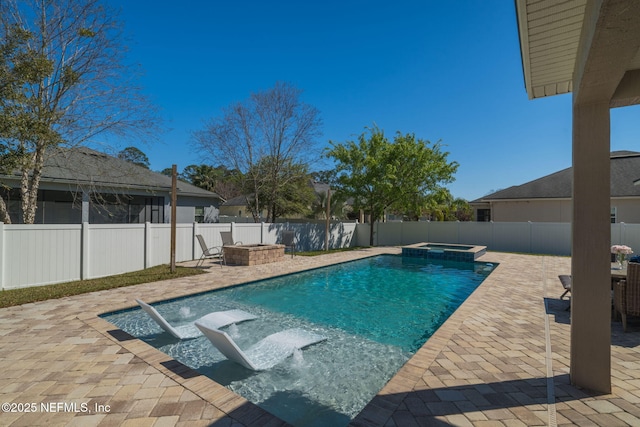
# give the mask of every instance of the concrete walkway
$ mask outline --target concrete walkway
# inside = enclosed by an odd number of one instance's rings
[[[612,394],[599,395],[576,389],[569,384],[569,312],[565,311],[568,303],[557,299],[563,291],[557,275],[570,273],[570,258],[521,255],[489,252],[480,261],[501,264],[351,423],[360,426],[418,426],[422,425],[499,426],[561,425],[640,426],[640,323],[632,323],[625,334],[619,322],[612,323]],[[0,310],[0,402],[4,404],[0,417],[0,426],[206,426],[279,426],[285,423],[223,387],[98,318],[98,314],[133,306],[135,297],[151,302],[383,253],[399,253],[398,248],[377,248],[313,257],[287,257],[284,262],[250,267],[223,267],[209,265],[208,274],[64,298]]]

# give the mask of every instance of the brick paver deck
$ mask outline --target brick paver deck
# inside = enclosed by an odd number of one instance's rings
[[[563,290],[557,276],[570,273],[570,258],[488,252],[479,261],[501,264],[351,423],[358,426],[418,426],[422,425],[497,426],[565,425],[640,426],[640,323],[632,323],[624,334],[619,322],[612,323],[612,394],[598,395],[571,387],[569,379],[569,313],[565,309],[569,303],[557,300]],[[244,267],[210,265],[209,274],[87,294],[4,309],[0,309],[0,403],[10,403],[0,414],[0,426],[205,426],[275,426],[285,423],[211,380],[178,363],[152,347],[122,332],[96,315],[134,305],[134,297],[151,302],[386,252],[399,253],[398,248],[378,248],[313,257],[287,257],[281,263]]]

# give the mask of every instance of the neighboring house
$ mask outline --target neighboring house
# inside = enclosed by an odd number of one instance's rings
[[[498,191],[470,202],[474,212],[475,221],[518,222],[572,222],[572,168],[568,168],[527,183]],[[610,167],[611,171],[611,222],[640,223],[640,167],[640,153],[628,151],[617,151],[611,153]]]
[[[231,217],[235,219],[243,218],[247,221],[253,222],[253,216],[251,210],[248,206],[247,201],[247,196],[241,195],[230,199],[224,202],[220,207],[220,217]],[[267,218],[267,212],[268,211],[264,210],[261,212],[262,218]],[[250,195],[249,198],[253,198],[253,195]]]
[[[38,206],[35,223],[54,224],[72,224],[86,222],[99,224],[110,223],[168,223],[171,219],[171,178],[109,155],[86,148],[64,149],[58,148],[47,156],[38,193]],[[205,222],[217,222],[221,198],[215,193],[204,190],[182,181],[178,181],[176,210],[178,223]],[[13,175],[0,175],[0,182],[10,189],[0,189],[0,194],[7,203],[13,223],[21,223],[20,194],[20,177],[17,173]]]

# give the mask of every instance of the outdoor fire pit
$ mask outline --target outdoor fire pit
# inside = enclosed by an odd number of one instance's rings
[[[226,263],[230,265],[240,265],[247,266],[263,264],[281,261],[284,257],[284,252],[285,246],[278,244],[249,244],[245,245],[233,245],[225,246],[224,251]]]

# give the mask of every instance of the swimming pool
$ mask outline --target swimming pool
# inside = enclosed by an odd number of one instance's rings
[[[211,311],[238,308],[258,315],[259,319],[232,326],[226,329],[241,348],[245,348],[267,335],[290,327],[301,327],[326,336],[326,341],[305,349],[269,371],[253,372],[225,359],[205,338],[177,341],[163,331],[140,310],[131,310],[102,316],[127,332],[144,340],[177,360],[209,377],[292,424],[298,426],[346,425],[372,398],[410,357],[488,275],[492,268],[482,263],[431,262],[421,259],[387,255],[366,259],[165,302],[153,305],[173,324],[188,323]]]

